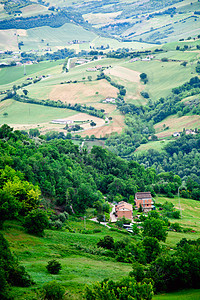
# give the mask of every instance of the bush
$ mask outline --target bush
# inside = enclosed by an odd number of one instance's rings
[[[13,267],[12,272],[10,272],[9,277],[9,281],[12,285],[20,287],[27,287],[33,284],[34,283],[29,274],[28,274],[23,266],[15,266],[17,267]]]
[[[37,235],[42,236],[44,232],[44,229],[48,227],[49,224],[48,219],[46,212],[39,209],[35,210],[33,210],[25,217],[23,226],[27,231],[28,233],[32,233]]]
[[[61,264],[57,261],[56,260],[53,260],[49,261],[47,266],[46,267],[49,273],[54,274],[58,274],[59,272],[62,268]]]
[[[110,236],[106,236],[102,239],[100,239],[100,240],[97,244],[98,247],[100,247],[108,249],[113,249],[114,247],[114,239]]]
[[[42,299],[51,300],[59,300],[64,299],[65,290],[64,287],[55,281],[51,281],[43,285],[43,295]]]

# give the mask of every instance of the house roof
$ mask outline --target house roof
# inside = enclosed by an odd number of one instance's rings
[[[124,201],[120,201],[122,202],[119,202],[117,206],[118,210],[131,210],[132,212],[132,204],[130,204]]]
[[[139,192],[135,194],[135,199],[138,200],[145,199],[149,199],[150,198],[151,200],[152,197],[150,192]]]

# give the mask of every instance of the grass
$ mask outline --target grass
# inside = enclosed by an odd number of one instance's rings
[[[53,119],[66,118],[68,117],[76,114],[76,112],[68,109],[63,109],[44,106],[33,104],[29,104],[13,101],[15,100],[7,100],[3,102],[2,101],[0,108],[1,123],[6,123],[11,125],[16,124],[36,124],[34,125],[40,124],[44,122],[49,122],[53,120]],[[4,111],[8,113],[8,116],[4,117],[3,115]]]
[[[126,67],[136,71],[143,72],[147,74],[149,80],[147,84],[144,86],[144,90],[149,93],[151,99],[156,100],[161,97],[165,97],[170,94],[171,89],[180,85],[184,83],[194,76],[193,74],[194,70],[194,66],[189,64],[185,67],[181,66],[179,62],[162,62],[155,60],[150,61],[138,61],[131,63],[126,64]]]
[[[9,242],[11,246],[11,250],[14,250],[16,255],[20,261],[20,263],[24,265],[31,276],[36,283],[34,289],[39,287],[46,282],[53,280],[61,281],[67,290],[74,294],[82,294],[86,284],[90,284],[108,277],[113,280],[117,280],[122,277],[128,275],[132,268],[130,264],[122,264],[105,257],[101,257],[87,254],[77,251],[73,245],[79,243],[87,247],[96,245],[100,238],[104,237],[106,235],[111,235],[117,240],[124,238],[121,234],[116,232],[112,232],[107,228],[94,222],[88,221],[86,223],[86,228],[91,230],[98,229],[102,232],[91,234],[82,234],[77,231],[84,229],[84,225],[83,221],[76,222],[74,221],[67,221],[71,228],[76,228],[76,232],[72,233],[65,231],[56,231],[46,230],[44,238],[34,237],[23,232],[22,228],[14,223],[10,222],[6,224],[3,232],[6,238]],[[48,274],[46,270],[46,266],[49,260],[55,258],[60,260],[62,267],[62,271],[57,275]],[[16,299],[24,299],[23,296],[24,290],[15,288]],[[31,294],[32,287],[25,290]],[[81,295],[79,299],[83,299]]]
[[[37,64],[27,65],[25,66],[26,74],[25,76],[24,73],[24,66],[19,66],[3,68],[0,71],[0,81],[1,89],[4,89],[3,85],[11,84],[9,83],[16,84],[20,79],[24,81],[25,81],[27,77],[33,77],[38,76],[44,74],[46,74],[46,70],[49,69],[48,71],[52,68],[59,65],[60,62],[61,64],[61,61],[53,62],[45,61],[47,62],[42,62]]]
[[[177,220],[173,219],[170,219],[170,222],[175,223],[173,222],[177,222],[184,228],[191,228],[196,231],[196,233],[192,233],[174,232],[172,231],[168,232],[168,236],[166,241],[166,245],[170,247],[174,247],[182,238],[192,239],[196,239],[200,238],[200,220],[199,216],[200,208],[200,202],[195,200],[180,198],[180,205],[179,204],[179,198],[177,197],[176,197],[172,199],[165,197],[155,197],[156,204],[157,203],[162,203],[162,204],[167,201],[173,203],[176,209],[180,209],[181,205],[181,210],[182,218]]]
[[[28,29],[26,36],[21,36],[20,39],[24,44],[21,50],[26,51],[31,49],[38,50],[44,50],[49,47],[54,50],[58,49],[61,47],[69,47],[68,42],[72,42],[73,40],[77,40],[81,41],[88,42],[92,41],[96,36],[96,34],[88,30],[83,29],[83,27],[68,23],[67,23],[62,26],[57,28],[52,28],[48,26],[38,27],[39,28]],[[44,42],[41,41],[43,38]]]
[[[160,152],[163,151],[163,147],[170,141],[168,140],[163,140],[161,141],[155,141],[149,142],[146,144],[141,144],[137,149],[135,152],[136,155],[141,154],[150,149],[152,149],[156,150]]]
[[[43,238],[30,235],[25,233],[20,224],[15,221],[11,221],[5,222],[3,233],[16,257],[18,257],[20,264],[24,265],[36,284],[35,286],[28,288],[13,288],[12,291],[15,300],[30,299],[35,298],[35,291],[48,281],[55,280],[62,283],[70,295],[68,299],[83,299],[83,292],[86,284],[90,284],[108,278],[116,280],[128,275],[132,268],[131,264],[120,263],[111,258],[89,254],[77,249],[75,245],[79,244],[86,248],[95,246],[100,239],[107,235],[112,236],[115,241],[120,240],[128,236],[116,231],[110,231],[110,229],[97,223],[87,220],[86,223],[86,229],[91,231],[88,235],[81,233],[84,228],[84,220],[71,218],[67,222],[67,226],[69,226],[73,232],[64,229],[59,231],[46,230]],[[166,242],[166,246],[173,247],[184,237],[188,239],[196,239],[200,237],[200,221],[199,216],[200,202],[193,200],[181,198],[182,218],[178,222],[184,227],[190,227],[196,230],[198,233],[186,233],[168,232],[168,236]],[[183,300],[198,299],[199,294],[199,290],[186,290],[174,293],[155,295],[153,299],[158,300],[172,299]],[[50,259],[58,259],[62,266],[61,272],[57,275],[52,275],[47,273],[46,266]],[[179,200],[176,196],[173,200],[165,197],[155,197],[156,202],[163,203],[166,201],[172,202],[179,209]],[[92,233],[95,229],[98,233]]]
[[[169,59],[180,60],[184,61],[191,62],[195,60],[199,57],[200,53],[200,50],[199,52],[185,51],[169,51],[166,53],[160,53],[156,55],[156,59],[158,59],[165,58],[165,57]]]
[[[159,295],[155,295],[153,298],[153,300],[199,300],[200,298],[200,290],[190,289],[192,290],[183,290],[178,292],[170,293],[164,293]]]

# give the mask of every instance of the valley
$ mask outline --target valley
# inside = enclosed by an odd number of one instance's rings
[[[200,296],[200,216],[200,36],[199,32],[200,16],[199,0],[141,0],[111,0],[107,1],[85,0],[33,0],[0,0],[0,7],[0,257],[0,299],[5,300],[53,300],[96,300],[136,299],[141,300],[198,300]],[[122,218],[118,216],[120,205],[126,208]],[[137,206],[138,197],[142,197],[141,204]]]

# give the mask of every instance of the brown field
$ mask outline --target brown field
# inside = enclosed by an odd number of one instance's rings
[[[92,106],[97,109],[103,109],[105,110],[105,114],[107,114],[107,115],[113,112],[116,108],[117,107],[113,104],[99,103],[93,103]]]
[[[7,30],[0,30],[0,50],[11,50],[13,51],[18,50],[17,35],[15,35],[16,31],[17,30],[11,29]]]
[[[101,100],[105,99],[107,97],[116,97],[117,95],[118,90],[114,87],[109,84],[106,80],[100,80],[102,81],[94,82],[83,82],[74,84],[72,83],[70,84],[58,85],[53,88],[49,95],[49,99],[54,100],[60,100],[64,102],[65,103],[69,103],[73,104],[78,103],[87,103],[98,102]],[[98,92],[98,94],[95,93]]]
[[[158,138],[161,138],[170,136],[175,132],[180,132],[184,129],[182,128],[188,129],[192,129],[199,128],[200,126],[200,116],[198,115],[195,115],[191,116],[184,116],[179,118],[176,116],[174,116],[170,117],[156,125],[153,127],[155,128],[157,133],[156,134]],[[169,129],[165,131],[163,131],[163,126],[165,123],[166,127],[169,126]]]
[[[84,136],[89,135],[89,136],[94,135],[98,138],[103,137],[110,134],[115,132],[120,133],[121,133],[124,127],[124,117],[121,115],[115,115],[110,123],[104,126],[99,127],[95,127],[91,129],[85,131],[80,135]]]
[[[24,29],[17,29],[17,35],[25,37],[23,36],[27,36],[27,31]]]
[[[140,81],[140,72],[135,71],[124,67],[118,66],[114,66],[114,67],[105,71],[106,74],[109,75],[115,76],[128,81],[133,82],[139,83]]]

